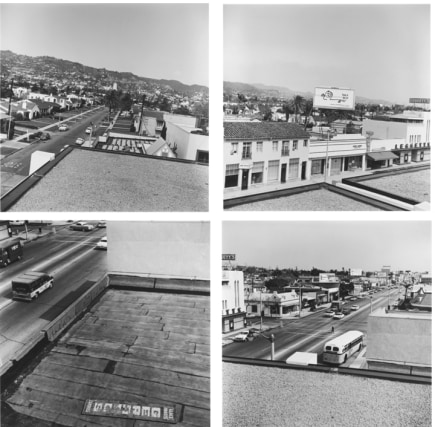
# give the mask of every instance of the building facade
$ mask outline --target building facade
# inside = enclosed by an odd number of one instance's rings
[[[242,271],[227,269],[222,269],[222,332],[228,332],[242,328],[246,325],[246,313],[244,297],[244,275]]]
[[[224,122],[224,169],[225,179],[224,183],[225,191],[231,191],[231,189],[245,190],[249,188],[283,184],[289,181],[303,181],[308,179],[309,134],[299,125],[291,123],[263,122]]]

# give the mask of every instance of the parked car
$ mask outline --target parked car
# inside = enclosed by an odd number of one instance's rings
[[[90,126],[86,128],[85,133],[87,134],[91,134],[93,129],[92,126]]]
[[[68,144],[64,145],[64,147],[58,152],[63,152],[65,149],[69,147],[69,144]]]
[[[341,319],[345,317],[345,316],[342,312],[338,312],[334,314],[333,317],[335,319]]]
[[[42,135],[40,136],[40,140],[45,141],[51,139],[51,137],[50,133],[46,132],[42,132]]]
[[[345,316],[346,315],[350,314],[351,311],[347,308],[346,308],[342,310],[342,312]]]
[[[97,228],[106,228],[106,222],[104,221],[99,221],[97,224]]]
[[[238,342],[243,342],[247,341],[249,333],[249,331],[244,331],[242,332],[241,332],[233,338],[233,341]]]
[[[99,249],[103,250],[107,250],[107,236],[105,236],[98,242],[96,248]]]
[[[331,310],[327,310],[326,312],[325,310],[324,316],[329,317],[333,317],[335,314],[335,312]]]
[[[354,310],[355,311],[359,309],[359,305],[355,305],[357,304],[351,306],[351,310]]]
[[[60,126],[59,124],[58,130],[61,131],[65,131],[69,130],[69,127],[65,124],[61,124]]]
[[[352,301],[356,301],[358,298],[355,296],[354,296],[349,299]]]
[[[75,142],[76,144],[81,145],[85,142],[83,138],[79,137],[78,137]]]
[[[76,223],[69,226],[71,227],[68,227],[72,230],[79,231],[90,231],[94,229],[94,226],[85,222],[81,221],[80,221]]]

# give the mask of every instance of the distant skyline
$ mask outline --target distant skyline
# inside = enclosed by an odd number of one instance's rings
[[[431,223],[427,221],[390,221],[285,221],[224,221],[222,229],[223,241],[223,253],[237,254],[235,264],[271,268],[288,268],[309,269],[313,267],[326,270],[335,269],[361,268],[365,271],[376,271],[387,265],[394,270],[431,271]]]
[[[286,87],[292,90],[313,92],[315,87],[330,86],[353,89],[356,96],[385,100],[393,103],[408,104],[410,98],[430,98],[430,4],[339,5],[224,5],[224,81],[255,83]]]
[[[208,4],[163,4],[67,3],[23,4],[1,3],[0,7],[1,25],[1,50],[10,50],[18,54],[33,56],[50,56],[79,63],[96,68],[105,68],[112,71],[131,72],[141,77],[160,79],[173,79],[189,85],[196,84],[209,86],[208,75],[208,35]]]

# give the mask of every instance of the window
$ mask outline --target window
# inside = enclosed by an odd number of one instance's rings
[[[278,141],[273,141],[272,144],[272,150],[274,151],[278,151]]]
[[[250,159],[252,158],[251,145],[252,145],[251,142],[244,142],[243,145],[242,159]]]
[[[290,159],[289,162],[289,179],[297,179],[299,175],[299,160],[298,158],[296,159]]]
[[[232,142],[231,145],[231,154],[236,154],[238,151],[238,142]]]
[[[257,142],[256,144],[256,148],[257,152],[262,152],[263,150],[263,142]]]
[[[268,182],[274,181],[278,180],[279,174],[279,160],[268,161]]]
[[[303,147],[308,147],[308,140],[304,140],[303,143]]]
[[[257,305],[253,305],[251,306],[251,310],[253,313],[257,313],[258,309]]]
[[[263,182],[263,176],[264,162],[254,162],[251,174],[251,182],[252,184],[261,183]]]
[[[282,146],[282,153],[281,151],[282,156],[289,156],[289,141],[283,141]]]
[[[240,164],[228,164],[230,165],[226,165],[225,188],[230,187],[237,187],[238,185],[239,165]]]
[[[292,151],[294,151],[298,149],[298,140],[293,140],[292,149]]]

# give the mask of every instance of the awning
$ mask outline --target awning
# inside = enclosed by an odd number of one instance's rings
[[[373,152],[367,153],[367,156],[373,160],[376,161],[382,161],[384,160],[395,159],[399,157],[395,154],[389,151],[384,151],[382,152]]]

